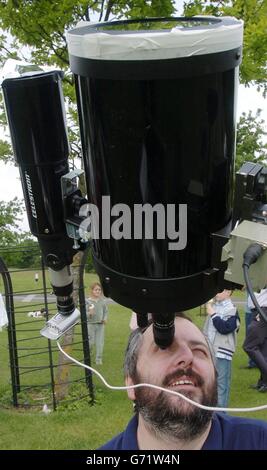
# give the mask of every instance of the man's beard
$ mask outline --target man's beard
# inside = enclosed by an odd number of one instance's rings
[[[136,409],[142,416],[145,421],[149,426],[150,431],[157,435],[165,438],[176,439],[187,441],[202,434],[207,427],[211,419],[213,412],[199,408],[187,402],[180,397],[176,397],[166,392],[161,391],[159,394],[155,389],[146,387],[142,388],[137,388],[135,392],[136,398],[135,403]],[[205,391],[203,388],[204,382],[202,378],[190,369],[184,370],[180,370],[166,377],[163,384],[164,388],[173,381],[184,375],[193,378],[195,383],[203,393],[199,400],[200,404],[208,406],[217,406],[217,386],[216,379]],[[197,401],[193,393],[184,389],[181,393],[191,399]],[[134,378],[134,383],[140,383],[145,382],[137,373]]]

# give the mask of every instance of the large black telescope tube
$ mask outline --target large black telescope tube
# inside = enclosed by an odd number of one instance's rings
[[[69,32],[67,36],[71,68],[75,75],[81,133],[89,202],[99,207],[99,237],[93,241],[93,254],[95,266],[102,282],[105,294],[138,312],[151,312],[162,315],[200,305],[213,296],[223,285],[223,271],[212,266],[212,233],[224,229],[231,220],[235,137],[235,106],[238,69],[241,59],[241,51],[243,22],[232,18],[195,17],[191,18],[164,18],[110,22],[81,26]],[[178,225],[180,205],[187,205],[187,245],[179,250],[170,250],[165,221],[165,236],[157,239],[155,225],[150,224],[150,232],[155,239],[134,238],[134,212],[136,204],[162,205],[167,215],[167,205],[175,204],[176,230],[181,229]],[[126,229],[120,240],[107,235],[107,225],[113,223],[122,213],[111,216],[109,221],[103,208],[103,198],[110,201],[111,208],[118,204],[126,204],[131,214],[131,237]]]
[[[15,160],[19,168],[28,218],[31,232],[37,237],[46,264],[50,269],[50,277],[58,302],[59,311],[64,314],[71,312],[75,309],[72,298],[72,278],[69,267],[73,257],[72,241],[67,235],[64,220],[63,206],[61,190],[61,177],[69,172],[68,160],[69,150],[67,135],[65,113],[61,83],[62,73],[58,71],[25,74],[17,78],[9,78],[3,81],[2,85],[6,110]]]

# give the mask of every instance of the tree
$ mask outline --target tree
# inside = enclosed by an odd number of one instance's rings
[[[6,246],[13,245],[19,240],[20,231],[19,228],[18,223],[23,212],[23,204],[21,200],[20,202],[16,196],[14,199],[8,202],[0,201],[0,246],[2,247]]]
[[[267,53],[267,4],[266,0],[218,0],[214,1],[202,0],[195,0],[184,3],[184,14],[189,16],[198,15],[233,16],[244,21],[244,43],[243,58],[240,70],[240,81],[246,85],[255,84],[266,94],[267,90],[267,73],[266,69]]]
[[[8,267],[12,266],[13,267],[23,268],[36,267],[40,266],[40,255],[37,241],[33,239],[30,233],[21,231],[19,227],[20,217],[23,213],[23,202],[16,197],[12,200],[8,202],[0,201],[0,251]]]
[[[3,31],[0,37],[0,64],[5,62],[8,57],[22,59],[28,54],[28,59],[40,65],[47,64],[65,70],[64,87],[64,94],[68,103],[68,109],[71,125],[69,129],[69,136],[72,158],[81,157],[81,150],[75,102],[75,95],[72,76],[69,72],[69,65],[65,32],[75,26],[79,20],[105,20],[124,17],[129,18],[161,16],[168,16],[175,13],[175,0],[100,0],[5,0],[0,2],[0,27]],[[266,93],[267,17],[267,4],[265,0],[220,0],[214,1],[202,0],[184,1],[184,14],[190,16],[197,14],[230,15],[243,19],[245,24],[243,61],[241,67],[241,82],[247,85],[255,84]],[[12,156],[10,145],[4,141],[0,141],[0,157],[6,161],[10,160]],[[6,126],[4,112],[0,113],[0,125]],[[26,52],[23,46],[29,47]]]
[[[237,126],[236,158],[236,170],[238,170],[244,162],[249,161],[257,163],[267,163],[267,143],[263,142],[264,137],[266,137],[267,133],[264,128],[264,121],[261,117],[261,111],[259,108],[254,116],[250,110],[248,114],[244,113],[243,112]]]
[[[0,160],[2,160],[5,164],[13,159],[13,155],[12,150],[10,143],[6,140],[0,139]]]
[[[23,234],[18,236],[19,238],[15,246],[13,244],[7,247],[2,251],[1,256],[3,256],[5,262],[8,267],[17,268],[36,268],[40,269],[41,263],[41,258],[39,245],[36,239],[31,238],[30,234]]]
[[[65,97],[68,104],[69,121],[72,125],[68,128],[71,153],[71,158],[81,157],[81,150],[76,111],[74,85],[72,76],[69,72],[69,64],[65,32],[82,20],[90,20],[92,16],[105,21],[114,17],[119,18],[123,16],[128,18],[171,15],[175,11],[174,0],[152,0],[148,2],[144,0],[118,0],[104,0],[100,1],[90,0],[30,0],[7,0],[0,3],[0,27],[4,32],[0,38],[0,65],[4,63],[7,58],[22,58],[23,46],[30,48],[30,56],[28,60],[40,65],[50,65],[65,71],[65,76],[63,84]],[[10,160],[12,155],[10,146],[3,147],[0,140],[0,159]],[[0,114],[0,125],[5,126],[5,116]],[[14,39],[10,42],[10,33]]]
[[[3,136],[6,138],[4,139],[0,139],[0,160],[6,163],[13,160],[13,154],[12,149],[7,136]],[[5,110],[4,112],[3,99],[2,94],[0,94],[0,126],[3,130],[6,129],[7,124]],[[0,39],[0,51],[1,49],[1,37]]]

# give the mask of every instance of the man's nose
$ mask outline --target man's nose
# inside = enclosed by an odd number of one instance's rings
[[[186,368],[190,366],[192,364],[193,360],[193,355],[192,351],[190,347],[186,345],[182,346],[180,346],[177,350],[175,359],[176,363],[175,365],[181,367]]]

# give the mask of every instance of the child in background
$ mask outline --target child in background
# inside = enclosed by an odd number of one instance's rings
[[[105,325],[107,321],[108,311],[105,299],[104,299],[101,285],[97,282],[91,286],[91,296],[86,300],[87,308],[88,325],[89,339],[90,347],[95,345],[96,351],[96,359],[95,361],[97,365],[102,365],[102,360],[104,344],[104,339]]]
[[[236,348],[236,336],[240,323],[240,321],[237,310],[230,299],[232,291],[226,289],[216,295],[214,301],[207,302],[206,309],[208,316],[204,326],[203,332],[212,345],[215,353],[216,361],[216,369],[218,374],[217,378],[218,390],[218,406],[227,408],[228,404],[230,391],[231,377],[231,370],[232,358]]]

